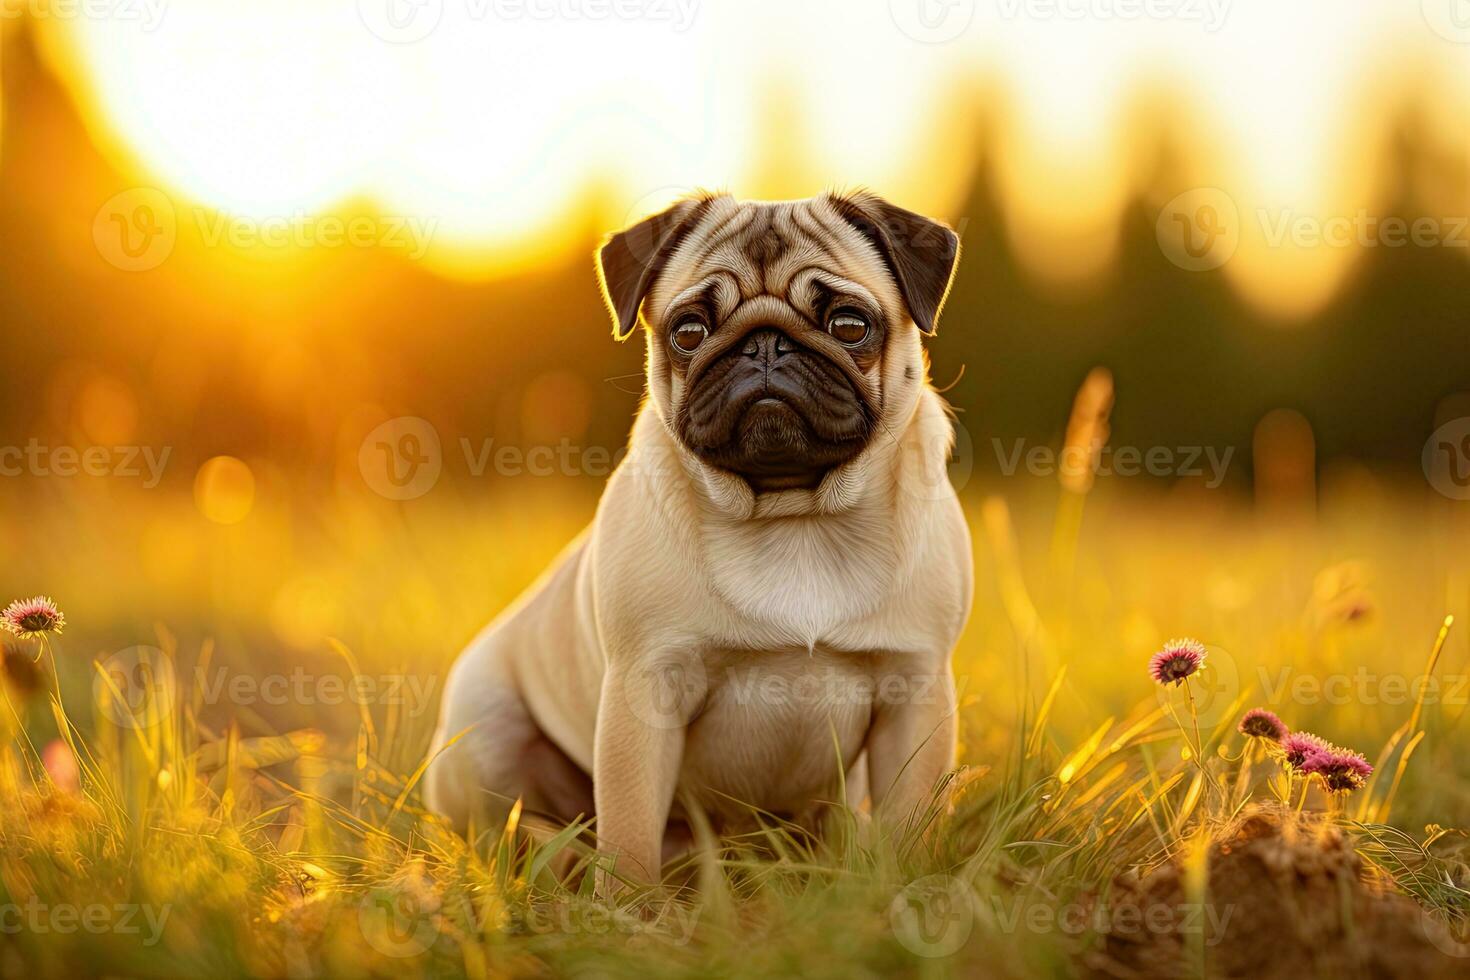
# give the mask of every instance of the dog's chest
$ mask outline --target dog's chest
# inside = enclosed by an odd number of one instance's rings
[[[885,658],[877,654],[858,654],[819,647],[813,650],[794,649],[758,652],[746,650],[714,651],[704,657],[707,691],[703,709],[687,730],[682,783],[716,813],[725,813],[732,798],[774,812],[796,815],[820,799],[833,800],[839,774],[855,763],[871,724],[875,705],[893,692],[884,689]]]
[[[714,590],[735,614],[748,620],[752,632],[774,635],[811,649],[840,625],[871,614],[891,592],[900,562],[886,524],[850,515],[842,519],[753,522],[726,527],[706,540],[707,573]]]

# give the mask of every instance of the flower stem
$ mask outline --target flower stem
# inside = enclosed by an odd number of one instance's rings
[[[1206,783],[1218,792],[1223,794],[1223,790],[1214,782],[1204,762],[1204,747],[1198,724],[1196,705],[1192,689],[1187,680],[1183,683],[1187,694],[1195,742],[1194,751],[1195,760]]]
[[[1234,791],[1235,803],[1243,803],[1249,795],[1251,774],[1258,751],[1258,747],[1254,739],[1249,739],[1242,753]]]
[[[44,654],[51,662],[53,679],[55,686],[55,695],[58,707],[63,717],[70,718],[66,714],[62,697],[59,669],[53,646],[47,637],[43,635],[41,642]]]

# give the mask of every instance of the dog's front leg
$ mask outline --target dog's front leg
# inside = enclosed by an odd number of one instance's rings
[[[935,672],[905,671],[887,676],[877,688],[874,718],[867,740],[869,782],[874,814],[896,831],[926,803],[940,777],[955,765],[957,729],[955,684],[946,657]]]
[[[599,850],[615,859],[616,876],[644,882],[658,881],[661,868],[662,839],[676,788],[682,760],[686,728],[703,701],[706,689],[702,666],[694,656],[668,654],[622,664],[610,663],[602,688],[594,747],[594,786]],[[603,876],[603,891],[616,889],[613,878]]]

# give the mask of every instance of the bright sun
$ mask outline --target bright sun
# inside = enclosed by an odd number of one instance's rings
[[[1348,108],[1407,79],[1454,106],[1470,88],[1470,52],[1412,4],[1357,4],[1312,0],[1287,5],[1210,0],[903,0],[741,0],[259,0],[133,0],[134,16],[57,22],[94,134],[128,171],[213,207],[258,218],[365,205],[387,214],[430,216],[438,226],[430,261],[467,276],[494,272],[512,250],[554,234],[559,219],[598,194],[621,221],[698,184],[764,197],[804,195],[827,185],[870,185],[940,216],[960,207],[973,164],[953,143],[982,91],[1009,100],[1000,117],[996,169],[1020,250],[1044,276],[1090,270],[1111,258],[1111,225],[1130,190],[1128,114],[1143,96],[1166,96],[1187,113],[1199,184],[1227,188],[1243,213],[1284,205],[1319,214],[1368,195],[1371,169],[1356,144],[1365,122]],[[1284,265],[1329,285],[1342,273],[1342,256],[1315,257]],[[1232,270],[1240,280],[1280,274],[1280,254]],[[1242,254],[1251,254],[1253,229],[1243,222]]]

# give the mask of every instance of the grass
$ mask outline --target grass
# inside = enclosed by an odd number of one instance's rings
[[[589,514],[595,488],[557,485],[509,489],[498,502],[442,489],[417,508],[347,497],[319,506],[266,492],[245,525],[222,529],[199,522],[186,497],[112,501],[106,529],[87,523],[87,501],[22,502],[38,519],[9,542],[29,558],[25,579],[0,585],[57,594],[71,622],[52,648],[61,677],[29,690],[14,655],[37,656],[38,643],[14,644],[0,737],[0,974],[166,976],[832,975],[1075,975],[1104,941],[1105,924],[1090,915],[1121,884],[1174,865],[1199,905],[1208,905],[1210,847],[1251,806],[1343,828],[1371,875],[1451,923],[1464,921],[1470,782],[1462,760],[1467,642],[1461,626],[1470,594],[1467,518],[1449,502],[1359,477],[1325,489],[1315,516],[1277,517],[1187,486],[1160,496],[1103,483],[1086,495],[1024,480],[966,497],[977,549],[976,611],[954,661],[961,686],[961,767],[945,787],[953,812],[935,804],[912,825],[875,836],[834,806],[821,835],[768,819],[757,833],[705,845],[670,875],[667,891],[594,897],[586,826],[532,835],[515,826],[480,828],[467,843],[422,811],[414,788],[439,690],[423,683],[416,698],[387,696],[385,678],[439,679],[458,646],[537,572]],[[1366,754],[1378,767],[1368,787],[1342,799],[1295,780],[1234,730],[1242,710],[1256,705]],[[1182,688],[1161,689],[1146,676],[1147,657],[1172,635],[1195,635],[1210,648],[1207,669]],[[1188,970],[1210,973],[1218,935],[1188,932]],[[283,698],[231,682],[286,677]],[[370,698],[328,697],[360,676],[372,682]]]

